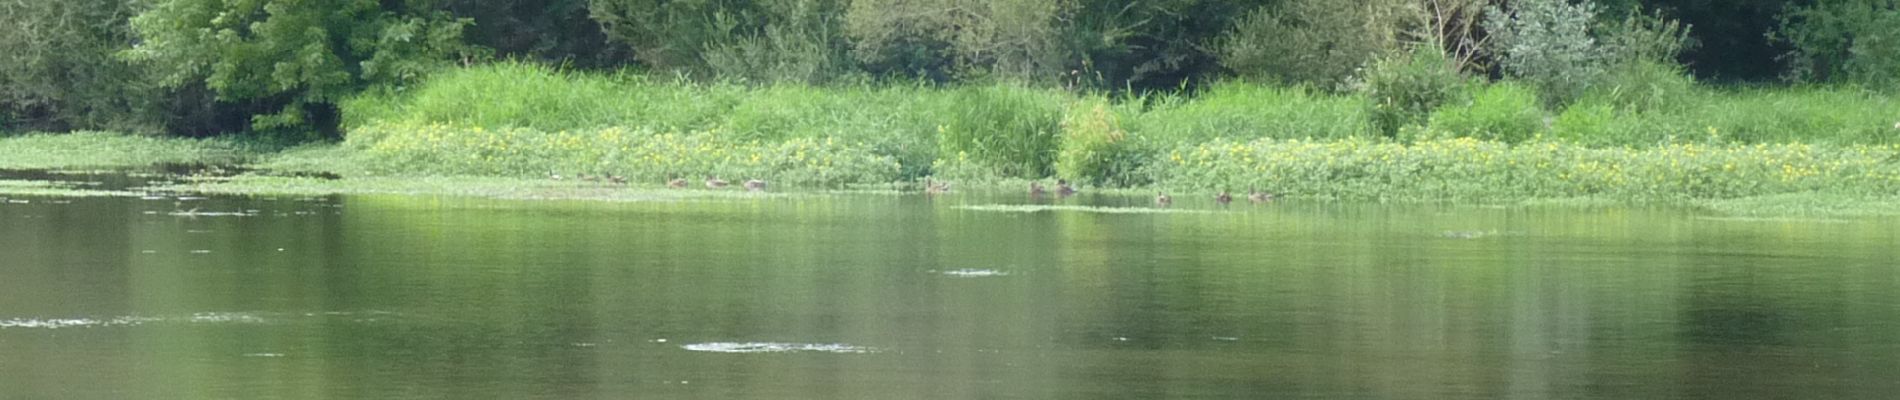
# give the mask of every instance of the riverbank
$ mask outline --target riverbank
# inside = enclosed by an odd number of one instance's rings
[[[1087,193],[1139,197],[1162,191],[1174,193],[1182,206],[1212,205],[1213,192],[1270,190],[1283,201],[1449,202],[1506,206],[1574,206],[1641,205],[1689,207],[1723,215],[1759,217],[1900,217],[1900,146],[1746,145],[1673,145],[1644,148],[1595,148],[1553,141],[1514,144],[1465,138],[1402,143],[1348,138],[1330,141],[1265,139],[1247,142],[1216,141],[1178,149],[1133,173],[1146,174],[1149,184],[1124,186],[1082,185]],[[32,135],[0,139],[0,170],[147,170],[166,163],[206,165],[179,180],[124,190],[108,190],[40,181],[0,181],[0,193],[15,196],[58,196],[135,195],[147,191],[264,196],[289,195],[372,194],[612,201],[713,200],[846,192],[900,193],[921,191],[917,182],[899,180],[895,161],[865,155],[862,148],[838,140],[785,144],[686,145],[689,134],[658,140],[641,136],[646,146],[707,155],[678,161],[663,152],[631,152],[582,162],[512,141],[531,136],[517,131],[499,131],[469,142],[526,148],[520,151],[463,152],[459,145],[429,144],[435,161],[453,168],[455,157],[515,167],[482,174],[452,174],[413,162],[419,149],[392,150],[367,143],[318,144],[280,150],[219,140],[164,139],[96,133],[73,135]],[[968,174],[952,180],[953,193],[1023,193],[1030,179]],[[771,195],[698,189],[701,171],[737,180],[758,177],[772,182]],[[536,138],[586,148],[614,148],[615,132],[586,131]],[[630,178],[629,184],[549,179],[542,170],[614,174]],[[675,175],[691,175],[689,189],[668,189],[663,183]],[[123,149],[86,152],[85,157],[53,158],[46,154],[75,154],[75,149]],[[685,166],[714,165],[736,159],[740,165],[701,170]],[[597,169],[547,168],[565,165],[600,165]],[[955,162],[938,162],[937,168],[955,169]],[[855,164],[836,161],[857,156]],[[756,150],[762,162],[750,163]],[[763,163],[766,156],[785,158]],[[435,137],[472,135],[464,132]]]

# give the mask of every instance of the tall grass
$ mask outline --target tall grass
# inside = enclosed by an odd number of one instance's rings
[[[1786,89],[1698,89],[1666,108],[1636,107],[1588,97],[1567,109],[1559,117],[1558,136],[1588,144],[1606,146],[1651,145],[1662,143],[1697,142],[1737,143],[1818,143],[1839,145],[1900,143],[1900,103],[1893,98],[1856,89],[1806,87]]]
[[[1060,90],[1003,84],[963,86],[841,84],[832,86],[698,83],[637,74],[574,73],[534,64],[509,62],[448,71],[407,92],[366,95],[344,103],[352,147],[389,150],[382,142],[402,142],[401,151],[373,152],[380,174],[539,174],[542,169],[583,171],[603,168],[599,160],[636,163],[627,173],[660,175],[714,173],[766,174],[766,170],[726,169],[724,156],[665,152],[648,154],[710,164],[680,170],[587,146],[624,148],[657,139],[767,153],[799,143],[828,143],[813,151],[867,161],[853,165],[876,169],[847,177],[792,178],[830,185],[857,179],[984,178],[1066,178],[1123,186],[1213,179],[1173,159],[1179,149],[1220,144],[1335,142],[1393,146],[1472,138],[1484,143],[1564,143],[1567,150],[1696,144],[1717,147],[1740,144],[1801,143],[1839,146],[1900,144],[1900,104],[1885,96],[1850,89],[1804,88],[1778,90],[1705,88],[1670,68],[1615,70],[1609,82],[1562,110],[1544,110],[1534,89],[1510,82],[1463,87],[1471,82],[1446,77],[1445,100],[1429,104],[1366,92],[1342,93],[1231,82],[1216,84],[1194,95],[1165,94],[1107,99]],[[1412,115],[1397,138],[1385,136],[1390,115],[1370,103],[1402,108]],[[536,153],[494,153],[497,142],[512,146],[554,146]],[[513,165],[486,166],[469,154],[497,157]],[[589,135],[618,131],[626,137],[604,140]],[[1353,177],[1351,170],[1316,169]],[[420,145],[433,139],[460,145]]]
[[[1289,88],[1229,82],[1214,85],[1196,96],[1160,95],[1151,100],[1156,104],[1147,111],[1123,111],[1129,129],[1146,145],[1162,146],[1185,142],[1198,142],[1216,139],[1247,140],[1266,138],[1287,139],[1301,138],[1318,139],[1338,139],[1375,135],[1364,99],[1355,94],[1326,94],[1303,88]]]

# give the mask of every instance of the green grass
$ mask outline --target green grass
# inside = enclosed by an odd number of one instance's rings
[[[243,162],[258,154],[260,146],[248,145],[233,140],[201,140],[166,138],[97,132],[81,132],[66,134],[30,134],[0,138],[0,169],[105,169],[147,167],[155,165],[185,163],[220,164],[234,164]]]
[[[1679,202],[1703,199],[1728,199],[1780,194],[1817,192],[1856,197],[1900,196],[1900,146],[1868,146],[1701,144],[1595,148],[1557,141],[1532,142],[1519,145],[1465,138],[1404,143],[1372,140],[1310,141],[1295,140],[1223,141],[1181,146],[1169,152],[1162,162],[1148,166],[1154,181],[1165,187],[1202,191],[1260,189],[1297,197],[1355,200],[1456,201],[1494,202],[1533,199],[1595,197],[1638,202]]]
[[[1900,102],[1891,97],[1849,88],[1802,87],[1778,89],[1697,89],[1691,94],[1670,97],[1677,100],[1666,107],[1646,106],[1618,103],[1602,98],[1587,98],[1563,111],[1556,124],[1555,136],[1597,146],[1633,146],[1689,142],[1758,144],[1763,143],[1810,143],[1843,145],[1900,143]]]

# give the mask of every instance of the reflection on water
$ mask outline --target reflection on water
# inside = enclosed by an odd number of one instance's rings
[[[1595,398],[1888,398],[1900,388],[1900,249],[1900,228],[1891,221],[1720,220],[1669,210],[1543,210],[1280,203],[1229,207],[1183,202],[1165,213],[1143,212],[1149,198],[1085,197],[1063,200],[961,194],[936,198],[883,196],[769,198],[695,203],[521,202],[413,197],[194,199],[201,211],[242,212],[236,219],[175,215],[179,202],[110,197],[0,205],[0,384],[9,399],[229,398],[262,399],[424,398],[1007,399],[1191,398],[1552,399]]]

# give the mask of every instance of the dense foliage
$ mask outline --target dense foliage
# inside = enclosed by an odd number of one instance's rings
[[[336,136],[342,126],[338,105],[358,96],[385,97],[411,90],[439,70],[511,59],[585,70],[627,70],[659,80],[682,78],[709,85],[884,85],[998,83],[1081,92],[1111,92],[1111,104],[1160,94],[1193,96],[1227,78],[1363,95],[1378,129],[1392,136],[1407,125],[1423,125],[1438,105],[1470,102],[1469,82],[1493,79],[1520,81],[1540,96],[1551,115],[1573,102],[1597,102],[1619,114],[1661,109],[1698,82],[1853,84],[1880,91],[1900,87],[1900,3],[1890,0],[1377,0],[1351,3],[1312,0],[77,0],[0,3],[0,128],[48,130],[103,129],[195,135],[234,131],[289,138]]]

